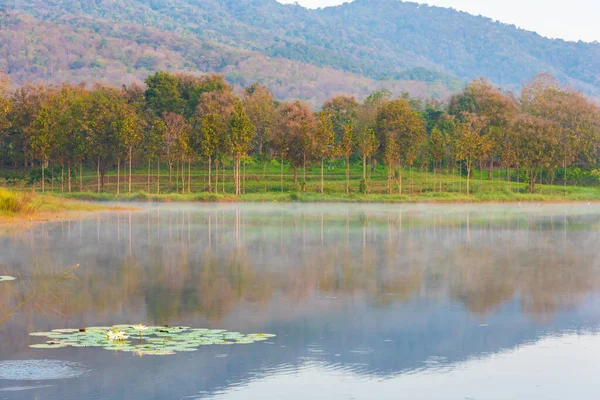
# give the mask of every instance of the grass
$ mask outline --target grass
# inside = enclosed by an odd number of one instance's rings
[[[432,172],[423,170],[403,171],[402,176],[403,180],[402,195],[395,181],[392,195],[387,192],[387,171],[381,166],[370,174],[370,194],[359,193],[363,171],[359,165],[351,168],[350,193],[345,193],[345,168],[340,165],[329,165],[325,173],[325,194],[320,193],[320,171],[318,167],[307,168],[305,189],[293,183],[293,170],[285,167],[282,182],[279,164],[269,164],[265,172],[258,164],[249,164],[244,185],[247,193],[239,196],[233,195],[233,184],[230,168],[225,171],[225,184],[223,188],[223,175],[219,175],[219,193],[207,193],[208,183],[207,174],[202,165],[191,166],[191,194],[187,189],[187,169],[184,178],[185,186],[174,168],[172,186],[168,185],[168,171],[165,166],[161,167],[160,194],[155,194],[158,190],[158,181],[155,169],[151,170],[150,187],[148,192],[148,180],[145,169],[134,170],[131,193],[129,193],[125,172],[121,174],[120,187],[117,191],[117,174],[114,170],[106,175],[104,191],[97,193],[97,179],[94,170],[84,170],[81,190],[78,173],[72,176],[72,193],[67,193],[66,185],[57,180],[46,183],[46,190],[54,195],[47,198],[76,200],[139,202],[366,202],[393,203],[416,202],[533,202],[600,201],[600,189],[593,187],[553,185],[546,183],[536,185],[536,193],[528,194],[528,185],[522,182],[506,180],[506,171],[496,170],[492,179],[488,179],[487,171],[475,171],[470,183],[471,195],[466,194],[466,178],[457,171],[438,171],[435,176]],[[298,169],[298,183],[304,180],[304,172]],[[17,190],[31,190],[30,186],[21,185]],[[50,207],[53,201],[47,201],[43,207]],[[212,183],[213,190],[215,182],[213,168]],[[67,207],[59,202],[56,207]],[[184,185],[186,193],[181,193]]]
[[[22,192],[5,189],[0,187],[0,223],[15,222],[48,221],[47,220],[59,218],[81,212],[97,211],[116,208],[110,208],[100,205],[85,202],[73,201],[55,196],[50,194],[43,195],[33,192]]]

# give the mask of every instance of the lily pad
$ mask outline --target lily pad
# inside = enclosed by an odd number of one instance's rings
[[[230,332],[218,329],[192,329],[188,327],[175,327],[153,326],[147,327],[140,333],[136,325],[123,324],[110,327],[90,327],[82,329],[56,329],[50,332],[41,332],[31,333],[30,336],[37,337],[43,337],[51,339],[45,343],[31,345],[30,348],[43,349],[53,349],[66,347],[83,348],[99,348],[111,351],[136,353],[141,356],[146,355],[170,355],[182,352],[190,352],[197,351],[200,346],[215,345],[225,345],[250,344],[266,340],[276,335],[262,333],[245,335],[239,332]],[[118,331],[123,333],[124,340],[110,339],[106,332]]]
[[[17,279],[15,277],[7,276],[0,276],[0,282],[7,281],[13,281]]]

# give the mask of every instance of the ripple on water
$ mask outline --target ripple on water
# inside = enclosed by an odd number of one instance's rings
[[[81,363],[58,360],[12,360],[10,361],[0,361],[0,380],[22,380],[26,381],[70,379],[78,377],[86,374],[90,371]]]

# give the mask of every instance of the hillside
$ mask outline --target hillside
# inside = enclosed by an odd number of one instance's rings
[[[600,96],[600,44],[577,43],[546,39],[534,33],[457,11],[389,0],[360,0],[340,6],[314,10],[292,5],[283,5],[273,0],[32,0],[25,2],[0,0],[0,7],[6,10],[0,28],[0,52],[7,56],[0,63],[18,83],[25,79],[71,80],[84,78],[90,80],[138,79],[149,72],[162,69],[225,73],[233,84],[243,85],[255,80],[267,84],[282,98],[299,97],[313,100],[334,93],[345,92],[362,96],[370,89],[385,85],[397,91],[410,90],[413,94],[443,97],[463,82],[483,75],[508,88],[516,88],[539,71],[550,72],[562,81],[593,96]]]

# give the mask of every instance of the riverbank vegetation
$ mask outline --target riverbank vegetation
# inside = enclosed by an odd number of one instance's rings
[[[255,83],[238,96],[220,75],[197,76],[157,73],[147,78],[145,87],[133,85],[116,88],[97,85],[92,88],[69,85],[56,86],[26,85],[13,91],[5,78],[0,94],[0,173],[8,186],[57,193],[73,198],[112,199],[132,198],[166,200],[183,198],[213,201],[311,199],[346,201],[414,201],[439,198],[447,201],[545,199],[595,199],[600,175],[600,108],[582,94],[560,86],[552,76],[542,74],[524,86],[519,97],[504,92],[482,79],[472,82],[446,104],[400,96],[395,98],[385,89],[373,93],[362,102],[347,96],[333,97],[316,112],[301,101],[279,103],[268,89]]]
[[[31,191],[27,192],[8,190],[0,188],[0,223],[13,222],[21,222],[44,221],[75,215],[79,213],[85,212],[105,210],[110,208],[99,205],[91,204],[87,202],[74,201],[74,199],[67,199],[47,194],[43,195]],[[123,209],[120,207],[113,207],[109,209]]]

